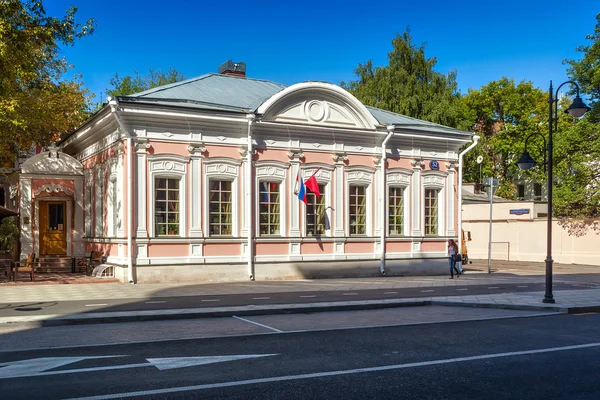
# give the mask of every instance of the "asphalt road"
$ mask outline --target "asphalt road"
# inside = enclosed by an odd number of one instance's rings
[[[483,321],[455,322],[410,326],[299,332],[280,334],[169,341],[133,344],[0,353],[0,392],[5,399],[110,398],[195,399],[400,399],[600,399],[600,314],[564,315]],[[247,357],[243,359],[183,359],[181,357]],[[85,358],[116,356],[111,358]]]
[[[70,314],[94,312],[112,312],[179,309],[276,304],[296,304],[320,302],[370,300],[462,295],[491,294],[519,292],[543,291],[545,287],[544,281],[539,282],[488,283],[480,285],[475,284],[452,286],[412,287],[393,289],[344,290],[259,293],[230,294],[162,297],[158,296],[150,299],[113,299],[70,301],[32,302],[0,303],[0,317],[60,314]],[[597,282],[555,282],[553,290],[585,289],[599,286]]]

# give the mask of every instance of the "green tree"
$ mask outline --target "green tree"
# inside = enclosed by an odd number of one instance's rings
[[[590,43],[576,48],[584,55],[581,59],[564,61],[568,66],[567,71],[569,78],[577,83],[587,104],[593,109],[579,121],[575,121],[571,118],[562,117],[559,128],[554,136],[555,144],[554,148],[556,179],[554,190],[554,214],[571,218],[568,224],[569,228],[576,231],[586,225],[593,225],[596,229],[600,230],[598,223],[594,224],[589,218],[600,218],[600,12],[596,17],[597,22],[593,33],[585,37]]]
[[[106,90],[107,95],[112,97],[121,96],[125,96],[145,91],[152,88],[169,84],[184,80],[184,75],[173,68],[170,68],[165,74],[160,70],[155,70],[151,68],[149,70],[149,74],[145,76],[141,76],[138,71],[134,71],[134,76],[129,75],[122,77],[115,73],[114,77],[110,79],[109,83],[114,88]]]
[[[462,120],[462,113],[460,109],[459,99],[460,95],[457,88],[456,77],[456,71],[451,71],[446,75],[434,70],[437,61],[436,57],[430,58],[425,57],[425,43],[417,47],[412,42],[409,28],[402,35],[398,34],[392,41],[393,49],[388,55],[388,66],[374,67],[371,59],[364,64],[359,64],[355,71],[358,80],[346,83],[342,81],[341,86],[367,105],[432,122],[454,127],[460,127]]]
[[[87,91],[83,88],[80,76],[64,80],[63,75],[72,67],[59,52],[61,46],[72,46],[77,39],[93,33],[94,23],[92,18],[82,25],[75,22],[77,8],[72,5],[63,18],[46,16],[42,0],[0,0],[0,136],[0,162],[4,163],[16,157],[14,144],[21,148],[28,148],[34,143],[46,145],[78,126],[87,116],[89,101]]]
[[[483,176],[491,176],[499,179],[500,185],[497,195],[508,198],[516,198],[516,189],[512,181],[521,174],[540,182],[546,177],[542,168],[537,168],[527,172],[520,172],[516,163],[524,148],[524,143],[528,135],[538,132],[547,139],[547,100],[544,92],[534,87],[532,83],[523,81],[516,85],[513,79],[504,77],[497,81],[493,81],[477,90],[470,89],[461,100],[466,108],[466,116],[473,131],[481,136],[480,144],[465,156],[464,181],[478,182],[481,168]],[[536,135],[529,140],[528,149],[533,157],[541,161],[543,157],[543,139]],[[482,166],[478,165],[474,160],[480,155],[484,156]]]

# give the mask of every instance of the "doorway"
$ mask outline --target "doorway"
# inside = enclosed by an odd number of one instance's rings
[[[66,202],[45,202],[40,202],[40,217],[39,221],[40,231],[40,255],[66,255],[67,251],[66,224]]]

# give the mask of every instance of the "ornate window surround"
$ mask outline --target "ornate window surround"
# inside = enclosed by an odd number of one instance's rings
[[[311,176],[318,168],[322,168],[316,173],[315,177],[318,183],[326,186],[325,193],[325,203],[326,215],[329,224],[325,231],[325,237],[332,237],[332,177],[334,169],[334,166],[320,163],[307,163],[300,165],[301,173],[302,178],[305,180]],[[301,224],[303,232],[302,236],[307,237],[313,237],[306,234],[306,205],[302,202],[301,206],[302,224]]]
[[[150,219],[148,229],[149,237],[155,238],[155,189],[155,182],[156,178],[164,178],[179,179],[179,190],[180,224],[179,235],[174,237],[187,237],[187,181],[187,165],[189,158],[173,154],[161,154],[154,156],[148,156],[149,165],[150,185],[149,191],[151,199],[148,212]],[[161,239],[168,237],[161,237]]]
[[[204,226],[204,232],[208,236],[210,231],[209,222],[209,208],[210,188],[209,184],[210,180],[224,180],[232,182],[232,237],[239,237],[239,198],[238,177],[240,174],[241,160],[224,157],[216,157],[212,158],[207,158],[203,160],[204,175],[203,180],[203,187],[204,199],[203,204]]]
[[[84,235],[89,238],[94,236],[94,231],[92,223],[93,219],[94,192],[93,189],[94,186],[93,181],[93,177],[94,173],[93,169],[88,169],[84,171],[85,181],[85,201],[84,205],[85,215],[85,220],[84,227],[85,225]]]
[[[116,157],[112,157],[107,160],[108,174],[106,195],[107,201],[107,215],[108,219],[107,234],[108,237],[117,237],[118,228],[120,220],[118,213],[118,208],[117,206],[122,197],[120,195],[120,191],[118,187],[118,161]],[[116,216],[116,224],[113,223],[115,218]],[[114,200],[116,197],[116,204],[114,204]]]
[[[280,201],[280,236],[287,236],[286,216],[287,218],[286,207],[287,181],[286,177],[289,164],[277,161],[257,161],[255,165],[255,189],[254,193],[255,215],[255,228],[256,236],[260,238],[260,182],[275,182],[279,183]],[[273,235],[267,235],[271,237]]]
[[[365,236],[369,237],[373,236],[373,213],[374,209],[373,202],[373,187],[375,168],[371,168],[366,166],[349,166],[345,168],[346,177],[345,182],[345,213],[343,214],[345,222],[344,224],[347,236],[350,236],[349,200],[350,186],[362,186],[366,187],[365,196],[366,194],[366,226],[364,235],[352,235],[360,237]],[[337,195],[341,195],[341,193],[336,192]]]
[[[420,209],[421,215],[422,232],[425,233],[425,189],[438,189],[438,233],[436,236],[444,236],[444,222],[446,202],[445,194],[447,172],[429,170],[429,171],[422,171],[421,199]]]
[[[411,183],[413,171],[408,169],[400,168],[394,168],[386,170],[385,208],[385,216],[386,214],[385,222],[388,236],[396,237],[399,236],[411,236],[410,232],[411,202],[412,196],[410,195],[412,190]],[[403,189],[404,215],[403,228],[403,233],[400,235],[391,235],[389,229],[389,188],[393,187],[398,187]]]

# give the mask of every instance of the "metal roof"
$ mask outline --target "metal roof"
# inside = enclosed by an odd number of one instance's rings
[[[194,78],[159,87],[124,97],[144,99],[187,101],[193,103],[202,103],[212,109],[216,108],[235,109],[251,111],[255,110],[266,100],[287,87],[286,85],[264,80],[253,79],[212,73]]]
[[[287,85],[269,81],[222,74],[209,73],[198,77],[158,87],[142,92],[126,96],[119,96],[123,99],[145,101],[161,104],[188,106],[204,109],[216,109],[246,112],[253,112],[263,103],[277,93],[285,89]],[[376,108],[368,106],[366,108],[381,125],[394,125],[401,128],[461,134],[471,134],[471,133]]]

